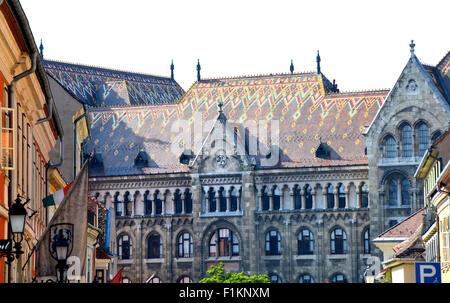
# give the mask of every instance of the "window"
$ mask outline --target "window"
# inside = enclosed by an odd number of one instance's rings
[[[124,195],[124,204],[125,216],[130,216],[132,212],[132,204],[130,198],[130,193],[127,191]]]
[[[428,126],[424,123],[423,122],[419,124],[418,129],[418,156],[421,157],[422,157],[429,146],[429,133]]]
[[[397,148],[395,139],[391,136],[388,136],[385,140],[385,157],[388,158],[396,158],[397,156]]]
[[[119,237],[118,242],[118,251],[119,259],[124,260],[126,260],[131,259],[132,255],[132,242],[130,237],[128,236],[130,235],[123,235]]]
[[[182,212],[182,196],[179,189],[177,189],[174,194],[174,200],[175,214],[181,214]]]
[[[156,258],[162,258],[162,238],[157,234],[152,234],[148,239],[148,253],[147,255],[149,259]]]
[[[332,278],[332,283],[347,283],[347,281],[346,277],[342,274],[335,274]]]
[[[370,248],[370,229],[366,229],[365,233],[364,231],[363,242],[363,253],[365,254],[369,254],[371,253]]]
[[[401,193],[402,205],[410,205],[411,203],[410,184],[409,180],[406,178],[405,177],[402,181],[401,186]]]
[[[237,191],[233,186],[230,191],[230,211],[237,211],[238,209],[238,193]]]
[[[389,187],[388,191],[389,197],[388,196],[390,206],[394,206],[398,205],[398,180],[393,178],[389,182]]]
[[[191,234],[185,232],[178,237],[178,258],[192,258],[193,256],[193,242]]]
[[[439,219],[439,227],[441,247],[442,248],[440,252],[441,256],[441,262],[443,267],[448,267],[450,262],[450,245],[449,240],[450,242],[449,223],[449,218],[448,216],[444,216]]]
[[[186,276],[184,276],[180,277],[177,281],[177,283],[192,283],[192,279],[190,277]]]
[[[294,209],[301,209],[302,204],[301,189],[297,186],[295,186],[294,191]]]
[[[266,245],[265,249],[266,253],[267,256],[276,255],[281,255],[281,237],[278,231],[274,230],[273,230],[266,233],[266,237],[265,241]]]
[[[217,230],[212,236],[209,243],[209,256],[212,257],[237,256],[239,256],[239,244],[238,239],[235,233],[234,233],[228,229],[223,228]]]
[[[263,187],[261,199],[262,205],[262,211],[269,210],[270,206],[270,201],[269,192],[267,188],[268,187]]]
[[[346,204],[346,195],[345,186],[342,184],[340,184],[338,192],[338,207],[341,208],[345,208]]]
[[[412,150],[413,152],[412,143],[412,130],[410,125],[406,124],[404,124],[401,128],[402,152],[402,156],[405,157],[412,157],[413,155]]]
[[[162,203],[161,196],[159,190],[156,190],[154,196],[155,214],[157,215],[161,215],[162,213]]]
[[[114,195],[115,212],[117,217],[123,216],[122,215],[122,203],[119,199],[119,192],[116,192],[115,197]]]
[[[327,208],[329,209],[333,209],[334,207],[335,202],[334,187],[330,184],[327,189]]]
[[[314,280],[312,276],[308,274],[304,274],[299,277],[299,281],[297,282],[302,283],[314,283]]]
[[[280,190],[276,186],[273,190],[273,196],[272,194],[273,204],[273,210],[280,210],[281,202],[280,194]]]
[[[367,208],[368,206],[368,188],[366,184],[364,183],[361,187],[360,191],[360,195],[361,207],[363,208]]]
[[[272,283],[282,283],[282,279],[276,274],[270,274],[269,276],[271,284]]]
[[[150,195],[149,191],[146,191],[144,195],[145,213],[145,215],[151,215],[152,213],[152,202],[150,198]]]
[[[307,184],[305,187],[305,208],[308,209],[312,209],[313,200],[312,195],[312,188],[311,186]]]
[[[301,255],[312,255],[314,250],[314,239],[313,235],[310,230],[306,229],[304,229],[299,233],[298,238],[298,254]]]
[[[10,106],[8,98],[8,92],[5,87],[3,94],[4,99],[0,106],[0,127],[1,131],[0,140],[0,168],[3,169],[11,170],[15,169],[13,158],[14,149],[13,146],[13,136],[16,136],[13,126],[14,109]]]
[[[437,130],[439,131],[435,131],[432,136],[431,143],[433,143],[437,141],[440,137],[441,135],[441,131]]]
[[[211,212],[215,212],[216,210],[216,198],[215,196],[216,194],[213,188],[210,188],[208,192],[209,210]]]
[[[186,214],[191,214],[192,212],[192,194],[189,189],[186,189],[184,195],[184,202],[185,208],[184,210]]]
[[[345,254],[347,253],[347,249],[346,234],[341,228],[336,228],[331,234],[330,240],[331,244],[331,254]]]
[[[227,211],[227,200],[226,193],[223,187],[222,186],[219,190],[219,210],[220,212],[224,212]]]

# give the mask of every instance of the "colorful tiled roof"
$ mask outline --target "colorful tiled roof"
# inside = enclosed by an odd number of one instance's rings
[[[179,156],[171,153],[171,145],[180,133],[176,127],[173,131],[174,122],[183,119],[191,125],[197,118],[199,113],[204,126],[207,120],[215,120],[218,115],[218,104],[223,102],[223,111],[230,124],[239,125],[252,120],[257,122],[262,121],[262,125],[270,131],[272,121],[279,120],[279,147],[281,160],[276,167],[287,168],[325,166],[367,165],[368,161],[365,152],[365,145],[362,133],[364,127],[369,125],[388,94],[388,90],[339,93],[330,93],[325,88],[323,76],[315,73],[304,73],[201,80],[193,85],[177,104],[120,108],[92,108],[88,110],[91,123],[91,140],[85,148],[86,152],[95,151],[102,154],[104,168],[95,172],[91,169],[91,176],[129,175],[155,173],[186,172],[189,167],[179,163]],[[140,150],[145,150],[150,159],[148,167],[140,168],[134,167],[134,159]],[[328,145],[330,152],[330,159],[321,159],[316,157],[315,152],[321,142]],[[203,141],[209,130],[204,129]],[[261,137],[261,144],[267,144]]]
[[[184,93],[184,90],[179,86],[177,82],[169,78],[103,68],[61,62],[49,60],[43,60],[46,72],[76,98],[89,106],[99,107],[106,106],[130,106],[154,104],[165,104],[176,103]]]

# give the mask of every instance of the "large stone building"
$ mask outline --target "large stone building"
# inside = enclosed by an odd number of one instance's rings
[[[90,127],[90,139],[84,146],[84,153],[93,155],[90,165],[90,194],[112,211],[110,243],[105,244],[117,257],[117,268],[122,268],[125,277],[132,282],[198,282],[212,265],[223,261],[226,269],[254,274],[267,273],[274,282],[361,282],[370,255],[378,255],[370,241],[396,220],[407,217],[421,205],[420,191],[413,178],[424,145],[448,127],[449,116],[448,89],[449,54],[435,67],[422,65],[412,51],[411,58],[393,89],[357,92],[342,92],[321,73],[319,55],[317,72],[268,75],[211,79],[201,79],[198,65],[198,81],[184,93],[172,76],[168,78],[48,61],[46,69],[62,87],[84,98]],[[385,200],[383,190],[389,192],[388,178],[397,181],[397,205]],[[409,188],[400,176],[410,179]],[[389,133],[396,140],[393,144],[387,137]]]

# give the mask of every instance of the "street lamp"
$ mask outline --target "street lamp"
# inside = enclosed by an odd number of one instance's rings
[[[17,258],[24,253],[21,249],[21,243],[23,239],[23,235],[25,230],[25,225],[27,216],[27,212],[24,206],[27,202],[22,205],[20,195],[16,199],[14,204],[10,206],[9,213],[9,220],[13,237],[15,251],[12,253],[15,253]]]
[[[67,270],[69,267],[67,264],[67,259],[70,254],[73,247],[72,244],[73,240],[73,224],[67,223],[61,223],[50,226],[50,230],[51,234],[50,247],[49,247],[51,255],[57,262],[56,269],[57,281],[60,283],[64,283],[67,279]]]

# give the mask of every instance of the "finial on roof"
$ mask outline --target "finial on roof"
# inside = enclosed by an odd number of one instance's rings
[[[291,75],[294,71],[294,68],[293,61],[291,58],[291,62],[290,69]]]
[[[222,107],[223,109],[223,104],[221,101],[218,105],[219,109],[219,113],[222,113],[223,112]]]
[[[321,70],[320,65],[321,60],[319,52],[319,49],[317,52],[316,63],[317,61],[317,74],[321,74]]]
[[[39,47],[41,58],[44,58],[43,52],[44,48],[43,43],[41,38],[40,47]]]
[[[174,69],[173,58],[172,61],[170,68],[171,70],[171,80],[174,80]]]
[[[410,46],[410,51],[412,55],[414,52],[414,46],[415,48],[414,40],[411,40],[411,42],[409,46]]]
[[[225,114],[223,112],[223,105],[224,105],[222,101],[218,103],[219,111],[219,113],[218,120],[224,123],[226,123],[226,119],[227,121]]]
[[[201,67],[199,62],[199,58],[198,60],[197,69],[197,81],[200,81],[201,79],[200,73]]]

